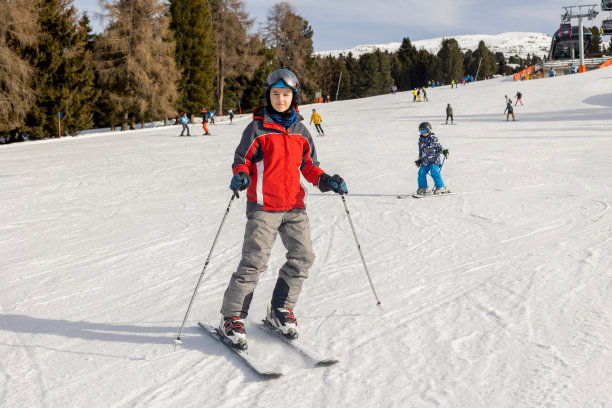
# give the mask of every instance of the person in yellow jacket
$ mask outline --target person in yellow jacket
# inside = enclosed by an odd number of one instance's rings
[[[310,120],[310,124],[314,123],[319,136],[325,136],[324,132],[321,126],[322,119],[320,115],[320,114],[317,113],[315,109],[314,110],[313,108],[312,113]]]
[[[417,93],[416,89],[417,88],[413,89],[413,102],[415,102],[417,98]]]

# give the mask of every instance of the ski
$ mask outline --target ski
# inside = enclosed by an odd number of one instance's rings
[[[338,358],[327,358],[323,356],[318,352],[314,350],[297,339],[290,340],[286,337],[277,329],[264,319],[258,327],[270,334],[273,337],[281,340],[293,350],[299,353],[308,360],[318,367],[329,366],[339,363]]]
[[[430,197],[441,196],[454,195],[457,193],[449,192],[448,193],[434,194],[424,194],[426,195],[418,194],[412,194],[411,197],[418,199]]]
[[[261,362],[254,358],[245,350],[241,350],[234,348],[231,342],[227,341],[219,334],[218,329],[206,324],[198,322],[198,324],[203,331],[226,346],[242,359],[251,369],[264,378],[269,379],[273,379],[281,377],[283,373],[279,371],[271,371],[262,366]]]

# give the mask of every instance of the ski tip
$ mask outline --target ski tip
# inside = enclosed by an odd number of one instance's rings
[[[340,362],[339,361],[339,360],[335,358],[331,358],[329,359],[318,361],[315,365],[319,367],[325,367],[334,365]]]
[[[275,379],[279,378],[283,376],[283,374],[282,372],[272,371],[268,371],[270,372],[266,372],[259,374],[266,379]]]

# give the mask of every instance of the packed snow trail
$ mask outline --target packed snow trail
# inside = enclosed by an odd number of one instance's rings
[[[287,390],[299,390],[294,406],[383,407],[612,407],[612,210],[612,132],[612,67],[577,75],[523,82],[502,79],[428,91],[429,103],[413,103],[411,92],[317,105],[330,131],[315,141],[322,169],[345,177],[350,193],[346,198],[367,265],[384,309],[377,308],[340,198],[309,187],[308,209],[316,258],[296,309],[301,339],[341,361],[333,367],[318,370],[253,327],[262,319],[285,254],[281,243],[277,244],[255,294],[246,328],[250,339],[265,346],[258,358],[286,374],[273,382],[262,381],[223,346],[202,335],[196,321],[217,322],[223,292],[239,261],[245,220],[244,196],[232,206],[176,353],[173,341],[231,194],[228,188],[234,151],[248,119],[210,125],[215,137],[179,138],[180,126],[0,146],[2,205],[0,209],[0,407],[126,407],[277,406],[286,402]],[[444,146],[452,152],[444,168],[444,181],[456,195],[430,200],[396,199],[416,191],[417,126],[427,119]],[[521,90],[525,106],[515,107],[516,123],[504,122],[504,95],[514,95]],[[458,126],[440,126],[448,102],[452,105]]]

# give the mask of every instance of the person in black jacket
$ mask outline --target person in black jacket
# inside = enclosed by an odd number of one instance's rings
[[[447,104],[446,111],[446,124],[448,124],[448,122],[449,116],[451,120],[451,124],[453,124],[453,112],[452,108],[450,104]]]
[[[518,90],[516,95],[515,96],[516,98],[515,107],[520,101],[521,105],[523,105],[522,100],[522,96],[521,92],[518,92]]]

